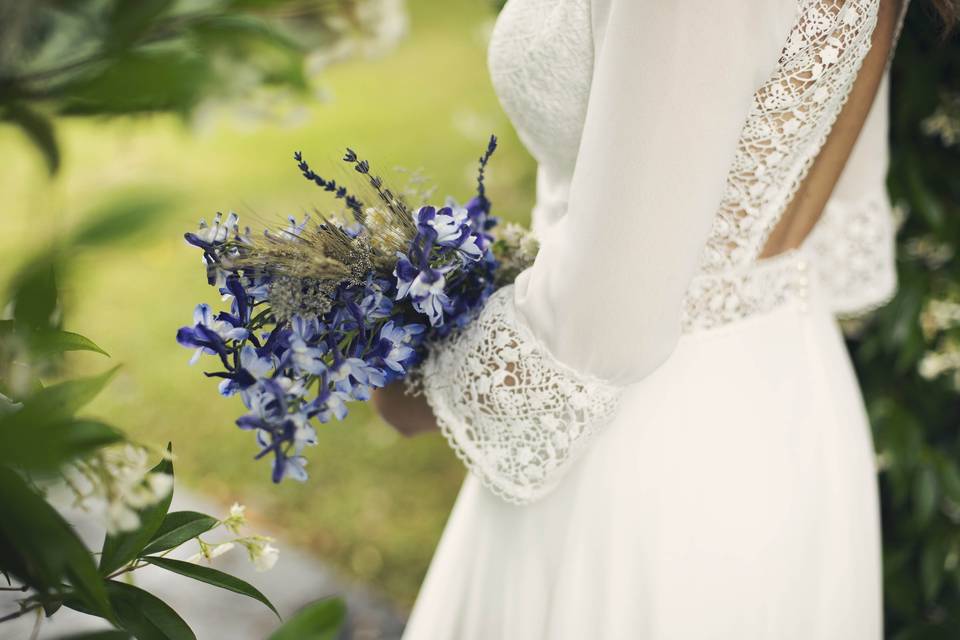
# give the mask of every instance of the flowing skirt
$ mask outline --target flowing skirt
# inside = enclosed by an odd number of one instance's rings
[[[620,640],[879,640],[882,636],[880,529],[874,451],[861,396],[837,323],[815,292],[806,304],[795,303],[716,329],[684,336],[672,357],[652,375],[627,390],[618,418],[599,435],[553,493],[533,505],[517,506],[501,501],[469,474],[463,485],[405,631],[404,640]]]

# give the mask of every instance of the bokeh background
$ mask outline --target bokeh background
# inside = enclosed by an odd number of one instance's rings
[[[235,211],[251,224],[280,223],[318,207],[337,208],[333,198],[302,178],[291,155],[300,149],[319,173],[341,179],[343,148],[351,146],[403,185],[407,171],[420,170],[439,192],[467,200],[475,188],[476,162],[492,132],[503,140],[489,173],[489,192],[502,215],[523,221],[532,203],[535,167],[516,139],[494,96],[485,67],[486,43],[497,10],[483,0],[411,0],[405,6],[407,29],[396,42],[375,42],[371,51],[321,52],[335,59],[313,76],[308,94],[216,100],[194,106],[184,115],[173,113],[58,118],[55,127],[62,165],[52,178],[42,156],[18,129],[0,125],[0,221],[0,281],[7,282],[24,260],[92,220],[129,208],[152,218],[149,225],[95,250],[79,247],[61,286],[69,329],[94,338],[123,367],[114,382],[91,408],[138,439],[160,445],[172,440],[176,448],[179,482],[228,505],[236,500],[248,505],[254,516],[286,541],[310,549],[350,576],[379,587],[402,607],[411,605],[465,471],[438,434],[406,440],[382,424],[365,406],[355,406],[346,422],[326,425],[320,430],[320,445],[310,451],[310,482],[271,484],[268,464],[251,460],[258,448],[251,436],[232,425],[243,405],[217,396],[217,381],[204,378],[201,365],[187,366],[191,353],[175,344],[176,328],[190,323],[194,306],[200,301],[217,302],[216,292],[207,285],[199,254],[181,236],[218,211]],[[76,370],[103,368],[95,354],[81,354],[70,358]],[[139,92],[137,77],[119,91]]]
[[[500,3],[487,0],[410,0],[358,3],[389,13],[387,24],[371,37],[325,37],[311,55],[293,56],[310,73],[268,88],[240,62],[225,69],[231,91],[212,96],[193,94],[155,109],[144,107],[151,96],[177,95],[178,76],[131,72],[68,94],[55,92],[0,103],[8,127],[0,123],[0,282],[8,282],[25,261],[91,224],[115,225],[110,242],[65,244],[71,262],[61,281],[66,327],[95,339],[124,368],[92,408],[145,443],[175,443],[179,482],[225,506],[236,500],[248,505],[255,521],[332,565],[345,576],[373,586],[403,610],[411,606],[465,471],[438,435],[401,439],[362,406],[354,407],[347,421],[323,426],[319,445],[310,451],[309,482],[272,485],[267,464],[251,461],[257,449],[253,439],[233,426],[240,402],[223,399],[174,340],[175,329],[189,322],[196,302],[213,300],[196,250],[186,246],[181,235],[218,211],[232,211],[259,225],[332,204],[330,198],[299,175],[291,154],[300,149],[319,173],[341,178],[340,154],[346,145],[358,150],[386,175],[406,180],[394,167],[423,171],[441,195],[470,196],[477,158],[491,132],[502,138],[487,183],[497,214],[523,223],[533,202],[535,164],[519,144],[492,91],[486,69],[486,44]],[[891,191],[903,220],[900,236],[900,291],[891,305],[846,326],[875,431],[883,493],[888,636],[896,638],[960,638],[960,402],[960,281],[954,254],[960,235],[960,43],[943,38],[925,0],[914,0],[894,66]],[[103,369],[95,354],[70,356],[69,367],[79,372]],[[254,1],[225,3],[260,10],[284,2]],[[333,12],[343,2],[295,2]],[[120,212],[131,212],[147,224],[132,224]]]

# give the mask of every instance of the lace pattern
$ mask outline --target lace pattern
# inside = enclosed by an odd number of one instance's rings
[[[591,439],[617,412],[621,388],[567,369],[542,348],[514,308],[512,285],[494,293],[478,319],[463,332],[434,345],[423,367],[423,391],[448,441],[467,466],[495,493],[508,501],[521,504],[533,501],[549,492]]]
[[[702,274],[694,279],[688,291],[688,303],[683,312],[681,321],[683,333],[687,334],[717,328],[732,322],[771,311],[790,301],[805,305],[811,283],[810,262],[804,250],[793,250],[764,261],[739,272],[729,271],[719,274]]]
[[[594,51],[590,14],[590,0],[526,0],[522,2],[509,2],[504,8],[493,33],[489,49],[488,66],[501,103],[526,147],[541,164],[566,175],[572,174],[586,116],[592,73]]]
[[[683,330],[688,333],[708,329],[770,310],[788,300],[803,300],[810,283],[805,251],[792,252],[771,260],[756,261],[767,238],[806,175],[846,101],[871,42],[880,0],[800,0],[800,15],[772,77],[758,91],[742,133],[721,206],[703,254],[700,271],[687,292],[683,312]],[[514,503],[527,503],[546,494],[617,412],[621,391],[617,387],[566,368],[546,352],[514,309],[512,286],[494,294],[479,319],[461,333],[435,345],[423,367],[424,392],[445,435],[464,462],[494,493]],[[588,1],[529,0],[507,3],[491,44],[490,67],[501,100],[525,143],[540,161],[558,167],[573,166],[589,94],[592,52]],[[849,245],[869,252],[877,245],[862,232],[848,233]],[[839,292],[845,284],[832,282]]]
[[[831,201],[805,244],[809,248],[819,284],[835,313],[842,318],[856,317],[884,305],[896,293],[897,279],[895,263],[895,223],[886,194],[879,193],[874,195],[866,195],[858,201],[852,202]]]
[[[800,17],[784,48],[778,69],[756,94],[753,106],[743,129],[723,199],[704,252],[701,268],[703,272],[717,273],[753,263],[759,255],[767,238],[807,174],[847,99],[861,65],[871,45],[871,38],[877,19],[879,0],[803,0]]]

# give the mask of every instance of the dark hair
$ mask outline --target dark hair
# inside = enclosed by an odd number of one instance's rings
[[[957,0],[932,0],[933,5],[943,23],[945,31],[951,31],[956,25],[960,16],[960,2]]]

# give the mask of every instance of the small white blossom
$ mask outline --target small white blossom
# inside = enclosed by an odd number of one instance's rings
[[[279,549],[272,545],[273,538],[265,536],[253,536],[237,540],[246,547],[251,561],[257,571],[262,572],[268,571],[274,567],[279,557]]]
[[[122,502],[118,501],[113,501],[107,505],[105,522],[107,530],[110,534],[115,534],[120,532],[136,530],[140,524],[139,516],[134,510]]]
[[[279,549],[268,543],[261,548],[259,553],[254,559],[254,564],[257,571],[265,572],[270,570],[275,566],[279,556]]]
[[[212,564],[212,560],[232,550],[236,545],[232,542],[228,542],[212,545],[199,540],[200,544],[200,552],[190,557],[187,561],[193,563],[197,563],[202,560]]]
[[[247,524],[245,513],[245,506],[235,502],[231,507],[229,516],[223,521],[223,526],[233,533],[238,534],[240,529]]]
[[[128,444],[99,450],[93,457],[75,462],[63,468],[63,478],[74,495],[76,506],[100,515],[107,530],[112,533],[134,530],[140,525],[138,511],[157,503],[169,495],[173,487],[173,477],[167,473],[151,472],[149,453],[143,448]]]

